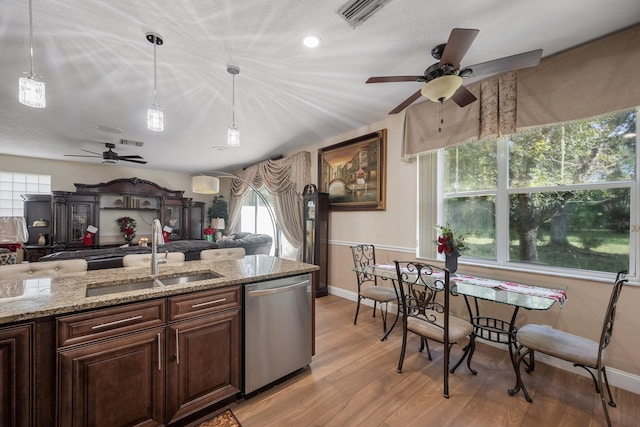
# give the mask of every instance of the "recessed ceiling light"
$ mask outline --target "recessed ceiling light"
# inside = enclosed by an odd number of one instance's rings
[[[99,130],[107,133],[116,134],[121,134],[122,132],[122,130],[113,127],[102,125],[98,125],[97,128]]]
[[[303,43],[306,47],[310,48],[314,48],[319,46],[321,42],[320,38],[316,36],[308,36],[303,39]]]

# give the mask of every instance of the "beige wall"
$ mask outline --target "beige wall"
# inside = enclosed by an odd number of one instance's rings
[[[330,212],[330,228],[329,285],[334,293],[356,292],[356,282],[349,245],[360,243],[372,243],[376,245],[377,261],[382,262],[398,259],[415,259],[416,237],[416,194],[417,170],[415,162],[407,163],[400,160],[400,152],[403,124],[401,113],[367,127],[343,134],[308,148],[314,158],[317,154],[317,149],[383,128],[388,129],[387,150],[387,209],[383,212]],[[460,269],[469,273],[525,283],[551,287],[567,287],[568,300],[562,309],[556,304],[549,311],[539,312],[521,310],[518,315],[517,325],[533,322],[546,324],[598,340],[612,283],[574,279],[513,270],[480,268],[461,264]],[[628,285],[624,288],[618,306],[615,333],[608,351],[609,365],[625,374],[640,375],[640,341],[637,337],[637,332],[640,328],[640,318],[635,311],[640,304],[640,287]],[[508,320],[512,314],[508,306],[488,303],[484,307],[487,312]],[[461,298],[457,303],[456,310],[465,313]],[[317,171],[313,169],[313,182],[317,184]],[[317,168],[317,159],[312,164]]]
[[[115,179],[136,177],[154,182],[160,186],[173,190],[185,190],[184,196],[192,198],[196,201],[208,202],[210,204],[213,196],[192,194],[190,175],[138,167],[133,167],[121,165],[107,165],[99,163],[86,163],[52,160],[4,155],[0,155],[0,170],[15,172],[47,174],[52,176],[52,191],[75,191],[74,183],[92,184],[106,182]]]

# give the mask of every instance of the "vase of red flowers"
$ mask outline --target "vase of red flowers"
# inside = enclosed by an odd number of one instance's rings
[[[121,217],[116,220],[120,228],[121,233],[122,233],[125,240],[130,245],[135,235],[135,229],[137,224],[135,219],[125,216],[126,217]]]
[[[438,253],[445,255],[445,268],[447,268],[452,275],[457,271],[458,265],[458,258],[467,247],[464,242],[464,236],[458,235],[456,236],[449,224],[444,226],[438,225],[434,227],[439,231],[440,235],[437,240],[437,247]]]
[[[215,230],[211,227],[205,227],[203,231],[205,238],[208,242],[212,242]]]

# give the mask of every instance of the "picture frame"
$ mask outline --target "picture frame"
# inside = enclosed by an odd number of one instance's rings
[[[387,128],[352,139],[319,149],[318,154],[318,180],[320,191],[329,194],[329,210],[341,211],[386,210],[386,140]]]

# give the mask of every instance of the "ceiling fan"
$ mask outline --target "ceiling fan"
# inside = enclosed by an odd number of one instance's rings
[[[451,32],[447,43],[438,45],[431,50],[431,54],[438,62],[428,67],[422,75],[375,77],[370,77],[365,83],[379,83],[412,81],[426,83],[423,88],[416,92],[392,110],[389,114],[399,113],[423,95],[432,101],[441,103],[450,98],[462,108],[478,99],[469,90],[462,86],[463,78],[476,77],[495,74],[538,65],[542,55],[542,49],[534,50],[461,68],[460,62],[479,33],[479,29],[470,29],[454,28]]]
[[[105,143],[105,146],[108,150],[102,153],[98,153],[86,150],[81,150],[94,155],[73,155],[65,154],[65,156],[76,157],[95,157],[102,158],[102,163],[107,163],[114,164],[121,160],[136,163],[142,164],[146,164],[148,162],[143,160],[137,160],[139,159],[143,159],[143,157],[136,155],[121,156],[114,152],[115,144],[111,143]]]

